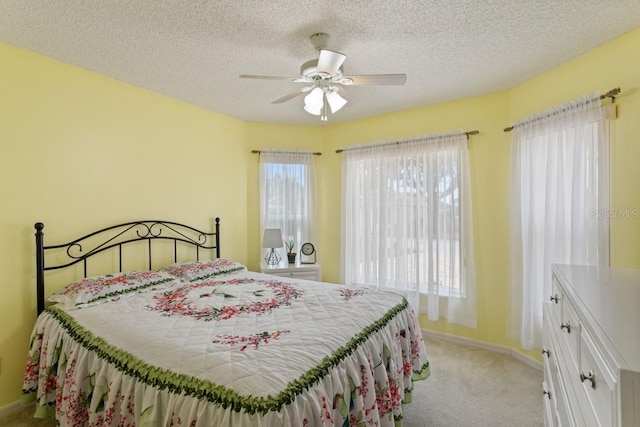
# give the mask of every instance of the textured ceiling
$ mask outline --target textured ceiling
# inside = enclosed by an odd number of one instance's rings
[[[640,22],[640,0],[458,0],[314,1],[96,0],[0,0],[0,41],[23,48],[212,110],[247,121],[316,125],[321,125],[320,118],[304,113],[302,96],[282,104],[270,103],[300,86],[298,82],[239,79],[240,73],[298,77],[301,63],[318,56],[309,39],[310,34],[323,31],[330,34],[329,48],[346,54],[345,74],[406,73],[408,82],[403,86],[351,86],[350,91],[357,99],[329,118],[328,124],[503,90],[518,84],[555,67],[639,26]]]

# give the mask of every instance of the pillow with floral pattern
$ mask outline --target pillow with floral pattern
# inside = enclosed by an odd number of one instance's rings
[[[218,258],[215,259],[191,262],[181,262],[170,265],[159,271],[168,273],[174,276],[187,281],[192,281],[209,278],[215,276],[228,273],[246,270],[245,266],[239,263],[224,259]]]
[[[66,286],[49,297],[49,301],[58,303],[67,309],[81,308],[117,299],[128,294],[163,288],[179,282],[175,277],[165,272],[145,271],[134,271],[125,273],[117,273],[81,279]]]

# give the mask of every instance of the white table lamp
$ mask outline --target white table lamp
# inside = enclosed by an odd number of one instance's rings
[[[275,265],[279,264],[281,258],[275,249],[284,247],[283,241],[280,229],[265,229],[262,244],[262,248],[270,248],[265,258],[266,263],[269,265]]]

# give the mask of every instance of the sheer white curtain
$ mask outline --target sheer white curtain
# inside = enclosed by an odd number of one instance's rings
[[[343,150],[343,182],[342,279],[344,283],[393,291],[405,295],[415,311],[426,313],[431,320],[442,318],[471,327],[476,326],[475,272],[473,258],[473,241],[467,135],[463,131],[445,134],[429,135],[415,139],[354,146]]]
[[[599,94],[595,93],[522,120],[514,125],[511,160],[511,290],[510,337],[520,340],[523,349],[541,347],[543,303],[551,296],[551,263],[565,263],[591,265],[609,265],[608,185],[609,145],[608,118],[611,114],[611,108],[602,108]]]
[[[315,180],[314,156],[312,152],[263,150],[260,154],[260,240],[265,228],[277,228],[281,229],[283,240],[294,239],[296,252],[302,244],[308,241],[315,242],[316,185]]]

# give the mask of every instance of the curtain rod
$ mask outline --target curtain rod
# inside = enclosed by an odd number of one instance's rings
[[[276,150],[272,151],[265,151],[263,152],[282,153],[305,153],[303,152],[295,151],[279,150]],[[263,151],[259,150],[251,150],[251,153],[255,153],[259,154]],[[320,152],[312,152],[311,154],[319,156],[323,154]]]
[[[615,96],[619,94],[621,91],[620,87],[609,90],[607,93],[606,93],[600,96],[600,100],[607,98],[611,98],[613,104],[614,102],[615,104]],[[508,127],[503,130],[505,132],[511,132],[514,128],[515,126],[511,125],[513,126]]]
[[[480,131],[476,130],[472,130],[472,131],[465,132],[468,140],[470,135],[478,135]],[[345,150],[343,149],[339,149],[334,152],[338,153],[341,153]],[[398,141],[394,143],[397,144],[399,144],[403,142],[404,141]],[[392,141],[390,144],[394,144]],[[428,137],[427,139],[429,139]]]

